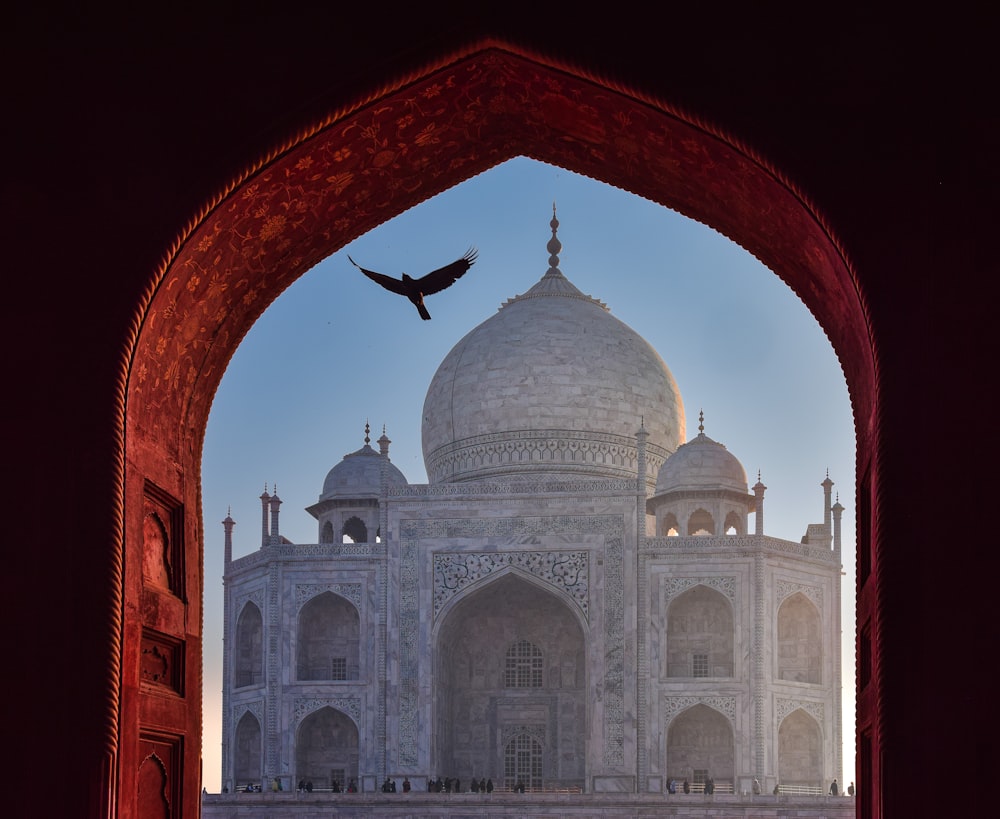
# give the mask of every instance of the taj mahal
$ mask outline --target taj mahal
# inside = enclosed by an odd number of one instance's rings
[[[710,410],[689,438],[679,386],[658,353],[599,300],[581,292],[559,269],[558,222],[553,215],[547,272],[456,343],[431,380],[423,406],[422,447],[428,482],[413,485],[391,461],[388,433],[366,427],[362,444],[330,469],[307,513],[316,519],[316,543],[294,544],[281,535],[279,496],[261,494],[260,549],[234,560],[232,518],[225,519],[222,783],[230,794],[256,782],[294,792],[304,781],[320,792],[354,782],[360,794],[377,792],[388,779],[422,792],[437,778],[457,779],[461,791],[486,778],[500,791],[661,794],[684,783],[699,793],[711,782],[718,793],[824,792],[843,769],[841,701],[841,517],[829,477],[817,476],[815,519],[798,542],[765,534],[765,489],[759,475],[751,487],[743,465],[712,433]]]

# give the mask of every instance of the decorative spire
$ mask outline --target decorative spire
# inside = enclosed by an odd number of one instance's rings
[[[704,419],[704,415],[703,410],[699,410],[699,434],[704,434],[704,425],[703,423]]]
[[[364,442],[366,446],[370,444],[370,438],[369,434],[370,432],[370,428],[368,420],[366,418],[365,431],[365,435]]]
[[[755,519],[755,534],[762,537],[764,533],[764,494],[767,488],[761,481],[761,472],[758,468],[758,478],[757,483],[752,487],[755,497],[754,505]]]
[[[557,231],[559,224],[556,214],[556,205],[553,201],[553,216],[550,224],[552,231],[552,237],[547,244],[547,249],[550,253],[548,274],[561,274],[559,267],[559,258],[558,254],[561,250],[562,246],[557,236]]]

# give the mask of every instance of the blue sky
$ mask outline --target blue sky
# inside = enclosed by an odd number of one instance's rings
[[[657,349],[677,381],[686,409],[688,439],[697,434],[699,409],[704,411],[706,435],[724,444],[743,463],[752,486],[759,471],[766,490],[766,534],[798,541],[810,522],[822,522],[822,482],[828,472],[843,506],[843,584],[845,781],[853,781],[854,489],[855,440],[849,399],[841,367],[823,331],[796,295],[750,254],[714,230],[646,200],[562,169],[522,158],[506,162],[381,225],[310,270],[285,291],[251,329],[228,366],[210,413],[202,464],[205,561],[204,781],[210,792],[220,789],[223,520],[230,509],[235,522],[234,557],[260,548],[260,496],[265,487],[281,496],[281,533],[294,542],[317,543],[317,523],[304,509],[317,501],[327,471],[363,444],[365,422],[371,424],[373,443],[386,428],[392,460],[412,484],[425,482],[420,426],[424,396],[439,363],[466,333],[494,314],[505,300],[530,288],[547,270],[553,201],[559,222],[560,270],[583,292],[599,299]],[[433,320],[422,321],[411,303],[368,280],[347,259],[348,252],[360,265],[397,277],[404,271],[416,277],[462,256],[471,245],[479,249],[478,261],[454,286],[425,300]]]

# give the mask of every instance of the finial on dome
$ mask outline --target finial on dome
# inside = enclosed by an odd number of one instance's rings
[[[370,445],[370,428],[368,420],[366,418],[365,431],[365,436],[364,441],[365,445]]]
[[[556,205],[553,201],[553,216],[550,224],[552,231],[552,237],[547,244],[547,249],[550,253],[548,274],[557,273],[561,274],[559,267],[559,258],[558,254],[561,250],[562,246],[557,236],[557,230],[559,225],[559,221],[556,217]]]
[[[699,410],[699,434],[704,434],[704,425],[703,423],[704,419],[704,415],[703,410]]]

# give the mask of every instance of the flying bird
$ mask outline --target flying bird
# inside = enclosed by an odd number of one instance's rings
[[[398,279],[363,268],[348,255],[348,259],[369,278],[388,290],[406,297],[414,304],[423,320],[429,320],[431,317],[424,304],[424,297],[444,290],[465,274],[476,260],[478,251],[471,247],[464,256],[449,264],[431,272],[415,280],[405,273]]]

